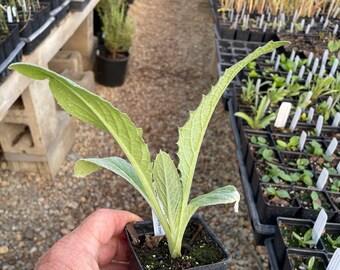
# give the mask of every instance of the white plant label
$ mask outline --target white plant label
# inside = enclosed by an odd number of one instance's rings
[[[277,55],[276,63],[275,64],[274,71],[277,71],[280,63],[280,55]]]
[[[330,108],[333,102],[333,100],[332,96],[329,96],[326,102],[328,106],[328,110]]]
[[[308,91],[304,100],[303,99],[303,103],[304,103],[308,102],[311,98],[313,94],[313,92],[312,91]]]
[[[340,173],[340,162],[339,162],[336,168],[336,169],[339,175]]]
[[[340,113],[338,112],[337,111],[336,115],[335,115],[331,126],[333,127],[337,127],[339,125],[340,119]]]
[[[309,34],[311,26],[311,24],[308,24],[305,31],[305,34]]]
[[[339,27],[337,23],[336,26],[335,26],[332,34],[335,36],[337,34],[338,28]]]
[[[299,107],[297,107],[296,111],[290,125],[289,129],[292,133],[294,131],[299,120],[302,112],[302,109]]]
[[[323,125],[324,117],[321,115],[320,115],[317,120],[316,128],[317,134],[317,136],[321,136],[320,135]]]
[[[309,86],[310,83],[312,79],[313,74],[311,73],[313,72],[309,72],[306,80],[305,86]]]
[[[299,79],[302,79],[303,76],[305,71],[305,67],[306,66],[302,65],[299,72],[298,77],[299,75]]]
[[[322,63],[322,65],[326,65],[328,58],[329,54],[329,50],[327,49],[326,49],[323,54],[321,65]]]
[[[307,64],[306,63],[307,67],[309,67],[311,63],[314,56],[313,52],[310,52],[308,57]]]
[[[295,57],[295,55],[296,53],[294,49],[293,49],[290,56],[290,60],[293,61]]]
[[[15,8],[13,5],[12,10],[13,17],[17,17],[17,11],[16,6]]]
[[[329,21],[326,17],[325,23],[324,21],[323,29],[327,29],[326,28],[328,25]]]
[[[266,31],[267,33],[267,29],[268,25],[269,24],[265,23],[263,29],[264,34]]]
[[[335,76],[334,75],[338,67],[339,61],[339,60],[337,57],[334,61],[329,75],[331,76]]]
[[[294,68],[297,69],[300,59],[301,58],[297,55],[295,58],[294,63]]]
[[[312,18],[310,23],[311,27],[314,27],[315,23],[315,19],[313,18]]]
[[[280,107],[275,121],[274,126],[278,128],[284,128],[288,119],[290,111],[291,111],[292,105],[291,103],[287,102],[283,102]]]
[[[293,72],[292,70],[289,70],[288,75],[287,73],[286,84],[289,85],[289,83],[290,83]]]
[[[318,242],[323,232],[324,232],[325,226],[327,222],[328,217],[327,214],[324,209],[322,209],[319,214],[316,220],[312,230],[312,239],[316,242]]]
[[[155,213],[153,209],[152,212],[152,216],[154,231],[154,235],[157,236],[164,236],[165,234],[165,232],[156,214]]]
[[[322,17],[321,15],[320,22],[321,23],[323,23],[324,19],[323,15]]]
[[[336,138],[334,137],[327,148],[326,152],[324,153],[328,156],[334,155],[333,154],[337,148],[338,144],[338,142]]]
[[[276,50],[274,50],[271,55],[271,57],[270,61],[273,62],[274,62],[276,53]]]
[[[7,19],[8,23],[13,23],[13,20],[11,8],[9,5],[6,10],[7,12]]]
[[[302,19],[300,25],[300,26],[303,31],[305,23],[305,19]]]
[[[263,28],[262,27],[264,20],[264,14],[262,14],[261,17],[259,25],[259,28]]]
[[[314,114],[314,108],[311,107],[308,112],[307,121],[307,122],[309,125],[312,121]]]
[[[319,58],[315,58],[314,63],[312,69],[312,74],[315,74],[317,70],[319,63]]]
[[[318,189],[319,190],[321,191],[324,187],[328,179],[329,175],[329,173],[327,169],[325,168],[324,167],[320,174],[317,181],[316,186]]]
[[[256,92],[257,94],[260,88],[261,83],[261,79],[257,79],[256,84]]]
[[[294,29],[294,23],[292,21],[290,28],[290,33],[293,33]]]
[[[340,260],[340,248],[337,248],[334,253],[326,269],[327,270],[339,270]]]
[[[321,65],[321,66],[318,76],[320,78],[322,78],[325,72],[325,65]]]
[[[302,152],[303,149],[307,138],[307,133],[304,131],[303,130],[300,136],[298,147],[299,147],[299,151]]]

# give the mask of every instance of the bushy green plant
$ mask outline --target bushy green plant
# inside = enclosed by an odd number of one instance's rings
[[[132,41],[135,30],[134,24],[129,17],[125,12],[125,7],[126,3],[122,0],[100,0],[96,8],[101,19],[102,23],[102,28],[105,48],[112,54],[112,58],[116,58],[118,54],[124,52],[124,53],[129,51],[132,45]]]
[[[208,94],[202,98],[201,102],[197,109],[189,114],[189,118],[183,127],[179,128],[178,150],[177,154],[179,162],[177,167],[169,154],[160,151],[152,163],[151,155],[147,145],[142,137],[142,130],[136,127],[129,117],[106,101],[69,80],[53,72],[35,65],[21,63],[13,64],[10,68],[34,79],[40,80],[49,79],[49,83],[52,93],[62,108],[72,115],[105,131],[110,133],[122,149],[129,161],[118,157],[80,159],[75,166],[75,176],[85,176],[96,171],[101,168],[109,169],[122,177],[135,187],[155,212],[165,232],[171,256],[175,258],[181,256],[182,242],[185,230],[191,218],[199,207],[224,203],[236,203],[236,210],[240,196],[235,187],[231,186],[222,187],[208,193],[200,195],[190,200],[190,192],[200,148],[207,128],[214,111],[223,93],[235,76],[251,61],[263,54],[269,53],[280,46],[288,44],[288,42],[269,42],[268,44],[257,49],[247,57],[225,71],[225,72]]]

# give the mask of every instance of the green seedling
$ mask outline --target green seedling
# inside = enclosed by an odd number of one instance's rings
[[[253,81],[252,79],[248,78],[248,81],[244,80],[243,81],[245,84],[245,86],[242,86],[242,92],[240,98],[241,102],[243,105],[247,105],[249,106],[254,105],[254,103],[256,95],[256,86]]]
[[[264,117],[264,116],[266,112],[266,105],[269,100],[267,96],[263,96],[260,103],[258,107],[252,106],[253,113],[250,115],[248,115],[244,112],[236,112],[234,115],[241,118],[246,121],[247,124],[253,129],[265,129],[271,122],[275,120],[276,116],[276,113],[272,113]]]
[[[294,72],[296,72],[296,69],[294,61],[293,61],[288,58],[283,54],[280,54],[280,66],[283,70],[289,72],[287,71],[292,70]]]
[[[310,187],[308,186],[313,186],[313,174],[311,171],[307,170],[303,170],[301,174],[301,172],[295,172],[290,174],[291,181],[289,181],[293,184],[294,183],[302,182],[305,186]]]
[[[299,81],[299,77],[297,76],[292,76],[292,80],[291,81],[288,85],[284,86],[285,91],[286,93],[286,97],[289,98],[300,95],[302,90],[305,88],[304,86],[299,84],[298,79]]]
[[[284,171],[274,164],[268,163],[268,167],[266,169],[266,174],[262,176],[261,180],[263,181],[261,182],[268,182],[272,181],[277,184],[279,184],[282,180],[291,182],[291,177]]]
[[[330,191],[331,190],[333,192],[340,192],[340,180],[335,180],[331,185]]]
[[[272,105],[276,104],[281,101],[286,97],[286,93],[284,85],[283,87],[277,87],[275,83],[273,83],[271,87],[267,89],[267,96],[268,96],[270,100],[270,104]]]
[[[338,248],[340,248],[340,236],[338,236],[334,241],[332,238],[330,234],[326,234],[326,238],[330,246],[332,247],[333,251],[334,251]]]
[[[315,242],[312,238],[312,229],[310,229],[302,236],[293,231],[292,232],[292,236],[298,241],[299,247],[306,247],[313,248],[316,244],[316,240]]]
[[[257,152],[261,155],[262,159],[269,162],[275,162],[278,160],[275,157],[274,151],[273,150],[266,147],[263,147],[259,148]]]
[[[235,187],[229,185],[190,199],[190,192],[200,148],[203,141],[204,135],[214,111],[223,93],[233,79],[247,64],[263,54],[269,53],[280,46],[288,44],[287,42],[271,42],[256,50],[241,61],[225,71],[216,84],[207,95],[203,97],[198,107],[195,111],[190,112],[188,121],[179,129],[178,150],[178,163],[177,167],[169,154],[160,151],[152,163],[151,154],[142,136],[142,130],[136,127],[129,117],[114,107],[107,101],[77,85],[73,82],[53,72],[35,65],[20,63],[12,64],[10,68],[34,79],[41,80],[48,79],[52,93],[62,108],[72,115],[87,123],[91,124],[111,134],[122,149],[129,161],[118,157],[80,159],[75,166],[75,176],[83,177],[102,168],[109,169],[122,177],[135,187],[155,212],[165,232],[171,256],[176,258],[181,256],[181,252],[183,236],[190,219],[199,207],[219,204],[236,203],[236,208],[241,197]]]
[[[285,85],[286,79],[285,77],[282,77],[277,74],[270,74],[270,75],[273,79],[274,82],[277,87],[281,87]]]
[[[278,149],[283,150],[293,151],[297,151],[298,150],[298,146],[300,138],[299,136],[293,136],[291,137],[290,138],[288,143],[284,142],[286,141],[280,140],[281,139],[276,140],[276,142]]]
[[[254,135],[250,137],[250,142],[253,144],[263,146],[268,146],[269,144],[268,140],[265,137],[261,136],[256,136]]]
[[[317,78],[315,83],[311,88],[310,90],[312,93],[311,101],[316,101],[319,97],[326,96],[338,91],[338,89],[329,88],[334,82],[335,79],[332,77],[326,76],[328,77]]]
[[[312,191],[310,196],[312,200],[313,209],[316,210],[321,210],[323,209],[321,199],[319,197],[317,192],[316,191]]]
[[[265,190],[269,195],[279,197],[277,198],[286,199],[291,199],[291,197],[288,192],[287,190],[281,189],[276,189],[272,187],[267,187]]]
[[[305,150],[305,152],[314,156],[321,157],[324,155],[324,151],[322,146],[321,145],[321,144],[314,140],[312,140],[309,145],[306,145]]]
[[[314,270],[315,258],[313,255],[308,261],[308,264],[306,264],[303,262],[302,262],[299,264],[297,269],[302,270]]]

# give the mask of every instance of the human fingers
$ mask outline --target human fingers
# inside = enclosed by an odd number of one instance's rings
[[[100,268],[100,270],[129,270],[130,268],[129,269],[129,264],[127,263],[128,264],[118,263],[113,262],[111,263],[110,263],[106,265],[105,266]]]

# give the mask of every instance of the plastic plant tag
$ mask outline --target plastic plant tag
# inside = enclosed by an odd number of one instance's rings
[[[328,217],[327,214],[324,209],[322,209],[319,214],[316,220],[312,230],[312,239],[317,243],[319,240],[323,232],[324,232],[325,226],[327,222]]]
[[[271,15],[273,15],[269,12],[267,15],[267,21],[270,21],[271,19]]]
[[[311,98],[313,94],[313,92],[312,91],[308,91],[304,100],[303,99],[303,103],[304,103],[308,102]]]
[[[280,55],[277,55],[276,62],[275,61],[274,71],[278,71],[278,69],[280,62]]]
[[[325,168],[323,168],[320,174],[316,183],[316,188],[317,186],[318,190],[322,190],[324,187],[328,179],[329,175],[329,173],[327,169]]]
[[[337,70],[339,62],[339,60],[340,59],[336,58],[333,63],[331,70],[329,74],[329,76],[334,76],[334,75]]]
[[[322,15],[319,22],[322,23],[323,23],[324,19],[324,17]]]
[[[340,11],[340,7],[338,7],[334,13],[333,16],[333,18],[336,18]]]
[[[263,29],[264,34],[266,31],[267,33],[267,29],[268,25],[269,24],[265,23]]]
[[[154,211],[153,209],[152,212],[152,218],[153,222],[154,234],[156,236],[164,236],[165,234],[164,230],[159,220]]]
[[[318,76],[320,78],[322,78],[324,74],[325,70],[325,65],[321,65],[321,66]]]
[[[296,21],[298,15],[298,11],[296,10],[295,9],[292,20],[293,22],[297,22]]]
[[[290,33],[292,34],[294,30],[294,23],[292,22],[290,26]]]
[[[317,58],[316,57],[312,68],[312,74],[315,74],[317,70],[319,63],[319,59]]]
[[[6,12],[7,10],[7,19],[8,23],[13,23],[12,11],[10,6],[8,6]]]
[[[322,65],[326,65],[328,58],[329,54],[329,50],[327,49],[326,49],[323,54],[322,60],[321,63]]]
[[[256,93],[258,94],[260,87],[261,83],[261,79],[257,79],[256,84]]]
[[[265,105],[263,112],[261,116],[261,120],[263,118],[270,104],[270,100],[269,98]]]
[[[326,19],[323,25],[323,30],[325,30],[328,25],[329,21],[326,17]]]
[[[276,121],[275,119],[274,127],[280,128],[284,128],[285,126],[291,110],[292,104],[289,102],[283,102],[281,105],[277,114]]]
[[[332,96],[329,96],[327,100],[328,110],[330,108],[333,102],[333,100]]]
[[[314,108],[311,107],[308,112],[307,121],[308,124],[310,124],[312,120],[314,115],[314,110],[315,112]]]
[[[299,147],[299,151],[302,152],[303,149],[307,138],[307,133],[304,131],[303,130],[300,136],[298,147]]]
[[[290,56],[290,60],[293,61],[295,57],[296,53],[294,49],[293,49]]]
[[[302,79],[303,76],[305,71],[305,67],[306,66],[302,65],[299,72],[298,77],[299,75],[299,79]]]
[[[310,83],[312,79],[313,74],[311,73],[313,72],[309,72],[306,80],[305,86],[309,86]]]
[[[271,57],[270,61],[273,62],[274,62],[276,53],[276,50],[274,50],[271,55]]]
[[[340,173],[340,162],[338,162],[338,164],[336,168],[336,169],[339,175]]]
[[[289,70],[287,76],[286,80],[286,84],[289,85],[289,83],[290,83],[293,71],[291,70]]]
[[[262,27],[264,20],[264,14],[262,14],[261,17],[259,25],[259,28],[263,28]]]
[[[307,60],[307,65],[306,63],[307,67],[309,67],[311,63],[314,56],[313,52],[310,52]]]
[[[297,107],[296,111],[290,125],[289,129],[292,133],[294,131],[299,120],[301,115],[302,109],[299,107]]]
[[[328,156],[334,155],[333,154],[335,151],[338,145],[338,142],[336,138],[334,137],[327,148],[325,154]]]
[[[27,11],[26,1],[22,1],[22,8],[24,12],[28,12]]]
[[[301,58],[297,55],[295,58],[294,63],[294,68],[297,69],[300,59]]]
[[[312,18],[310,23],[311,27],[314,27],[315,23],[315,19],[313,18]]]
[[[273,25],[272,27],[274,31],[275,30],[277,23],[277,18],[275,15]]]
[[[338,24],[336,24],[333,30],[333,33],[331,33],[335,36],[336,35],[338,31],[338,26],[339,28]]]
[[[309,34],[311,26],[311,24],[308,24],[305,31],[305,34]]]
[[[302,30],[304,29],[305,21],[305,19],[302,19],[300,23],[300,26]]]
[[[320,135],[322,129],[324,118],[322,115],[320,115],[317,120],[316,129],[317,132],[317,136],[321,136]]]
[[[17,17],[17,9],[14,5],[12,8],[12,11],[13,17]]]
[[[327,270],[337,270],[339,269],[340,261],[340,248],[337,248],[334,253],[326,269]]]
[[[331,126],[333,127],[337,127],[339,125],[340,119],[340,114],[338,111],[335,115]]]

